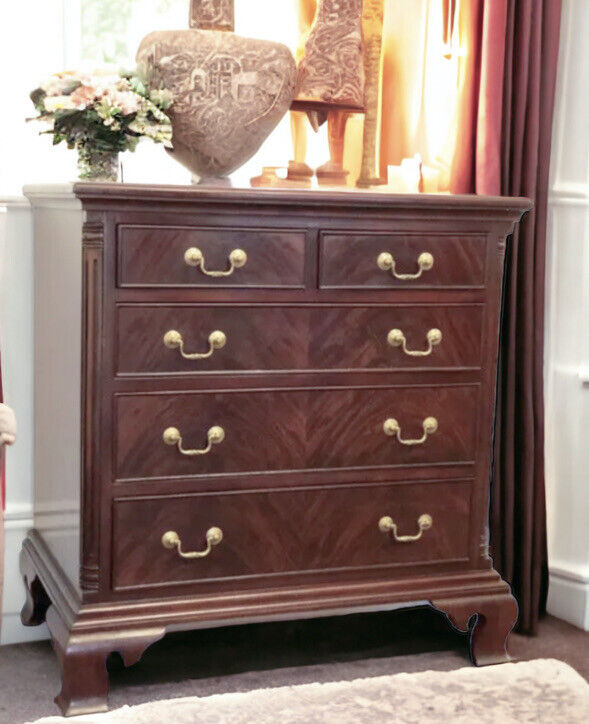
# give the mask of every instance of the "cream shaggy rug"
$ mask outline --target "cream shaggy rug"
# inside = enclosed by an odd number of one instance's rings
[[[450,672],[431,671],[321,684],[312,684],[210,696],[201,698],[194,697],[155,702],[132,707],[126,707],[104,714],[76,717],[71,724],[269,724],[273,723],[288,724],[373,724],[386,721],[399,724],[452,723],[469,724],[473,721],[498,724],[538,722],[571,724],[589,721],[589,684],[573,669],[563,662],[550,659],[480,668],[469,667]],[[64,724],[61,716],[39,719],[33,724]]]

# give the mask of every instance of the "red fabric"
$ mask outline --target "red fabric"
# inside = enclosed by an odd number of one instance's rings
[[[476,193],[487,195],[501,195],[501,153],[504,79],[501,70],[501,59],[505,56],[507,11],[508,0],[493,0],[484,4],[482,35],[484,39],[481,51],[481,73],[476,132],[477,136],[476,146],[475,181]]]
[[[544,407],[543,392],[544,294],[548,173],[560,26],[561,0],[463,0],[460,10],[472,51],[465,61],[466,82],[462,85],[460,139],[451,172],[451,188],[454,192],[527,196],[535,202],[534,210],[526,216],[508,246],[498,389],[498,402],[491,504],[491,550],[495,567],[512,586],[520,607],[519,630],[535,634],[547,587],[546,525],[544,474]]]

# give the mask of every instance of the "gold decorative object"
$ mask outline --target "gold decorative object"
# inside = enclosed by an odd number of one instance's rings
[[[217,278],[222,277],[226,277],[232,275],[236,269],[243,267],[247,262],[247,253],[241,249],[234,249],[229,255],[230,268],[225,271],[210,271],[205,268],[205,262],[203,253],[199,248],[193,247],[186,250],[184,257],[185,263],[190,266],[199,267],[201,272],[208,276]]]
[[[211,451],[213,445],[222,443],[225,438],[225,432],[223,428],[219,426],[213,426],[208,430],[207,437],[208,443],[205,449],[184,449],[182,446],[182,437],[179,430],[174,427],[170,427],[165,430],[162,437],[165,444],[177,447],[181,454],[191,457],[194,456],[199,456],[207,454]]]
[[[215,350],[222,349],[225,345],[227,340],[226,336],[222,331],[218,330],[211,332],[208,338],[209,346],[209,351],[205,353],[186,353],[184,349],[184,341],[182,336],[177,330],[170,330],[165,335],[163,340],[166,347],[170,349],[179,349],[180,353],[184,359],[191,360],[197,360],[206,359],[212,356]]]
[[[282,169],[285,167],[277,166],[263,166],[261,175],[250,178],[250,183],[253,188],[265,187],[276,188],[291,188],[295,185],[301,187],[305,187],[311,183],[309,179],[309,184],[293,184],[293,182],[279,176],[278,177],[277,171]]]
[[[384,13],[384,0],[364,0],[362,14],[362,26],[364,41],[365,103],[365,109],[362,162],[360,176],[357,182],[357,187],[367,187],[387,183],[380,176],[377,165],[378,128],[381,60]]]
[[[432,254],[428,252],[424,252],[420,254],[417,260],[419,271],[414,274],[401,274],[396,272],[396,262],[392,254],[388,252],[382,252],[377,258],[377,264],[380,269],[384,271],[390,271],[393,276],[400,280],[412,280],[420,278],[423,272],[431,270],[434,264],[434,258]]]
[[[434,434],[438,428],[438,422],[436,418],[432,417],[428,417],[423,420],[422,426],[424,431],[422,438],[416,439],[401,439],[401,428],[398,422],[395,418],[388,418],[383,424],[383,429],[386,435],[391,436],[396,436],[399,443],[407,446],[420,445],[426,442],[427,439],[430,434]]]
[[[330,154],[330,160],[317,169],[316,173],[319,185],[345,185],[349,172],[345,170],[343,164],[345,135],[346,127],[350,114],[345,111],[330,111],[328,115],[328,138]]]
[[[417,541],[422,537],[424,531],[431,529],[433,525],[433,518],[428,514],[422,514],[418,520],[419,533],[415,535],[409,535],[399,536],[397,530],[397,525],[390,516],[385,516],[380,519],[378,523],[379,530],[384,533],[388,533],[392,532],[395,541],[401,543],[409,543]]]
[[[313,170],[306,164],[307,146],[307,114],[304,112],[291,110],[290,116],[291,126],[291,133],[293,145],[294,159],[289,162],[286,180],[291,187],[307,188],[311,186],[311,180],[314,174]],[[299,39],[295,56],[298,64],[304,56],[306,43],[317,11],[317,0],[296,0],[297,11]]]
[[[206,533],[207,548],[203,551],[184,552],[181,548],[181,540],[178,534],[174,531],[168,531],[162,536],[161,541],[164,548],[171,550],[176,548],[179,556],[185,559],[198,559],[206,557],[211,553],[212,547],[221,543],[223,539],[223,531],[218,527],[211,527]]]
[[[306,115],[315,132],[327,119],[330,160],[316,170],[319,185],[336,186],[346,185],[349,171],[344,168],[344,144],[347,123],[351,112],[364,112],[364,78],[362,44],[362,0],[297,0],[299,39],[296,56],[298,64],[297,91],[291,107],[291,129],[295,158],[289,162],[286,178],[280,179],[269,169],[251,180],[251,186],[290,187],[309,188],[314,171],[306,164],[307,140]]]
[[[433,347],[440,344],[442,340],[442,333],[439,329],[433,328],[428,331],[426,337],[428,344],[428,348],[425,350],[409,350],[406,345],[406,338],[401,329],[393,329],[388,333],[387,340],[391,346],[402,346],[403,351],[407,356],[423,357],[428,356],[433,352]]]

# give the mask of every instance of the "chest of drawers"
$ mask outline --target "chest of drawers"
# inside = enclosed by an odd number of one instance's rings
[[[105,709],[108,684],[105,657],[117,650],[128,665],[138,660],[145,648],[171,630],[392,608],[426,602],[445,612],[454,626],[471,632],[471,654],[477,665],[502,661],[518,609],[509,589],[493,569],[487,546],[487,521],[503,263],[506,239],[529,204],[525,199],[318,192],[207,190],[194,188],[79,184],[71,191],[28,191],[35,211],[36,260],[36,526],[23,545],[22,570],[28,594],[22,620],[32,625],[47,621],[64,676],[57,702],[67,715]]]

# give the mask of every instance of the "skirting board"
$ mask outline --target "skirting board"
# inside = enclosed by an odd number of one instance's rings
[[[46,625],[35,627],[24,627],[20,620],[20,611],[25,599],[24,587],[19,570],[19,556],[23,541],[33,524],[32,510],[17,509],[15,506],[6,510],[4,519],[5,525],[5,538],[3,604],[0,641],[0,645],[5,645],[30,641],[49,639],[49,633]]]
[[[552,615],[562,619],[585,631],[589,631],[589,569],[559,563],[558,566],[549,566],[549,586],[547,604],[547,611]]]
[[[24,627],[20,620],[20,611],[25,599],[25,592],[19,569],[19,559],[22,543],[27,533],[33,526],[33,515],[32,506],[23,504],[19,505],[8,505],[4,515],[5,535],[3,603],[0,641],[0,645],[4,645],[49,639],[49,632],[46,625],[35,627]],[[72,525],[76,525],[77,513],[68,506],[64,504],[48,506],[44,509],[36,511],[37,524],[47,530],[62,530]]]

